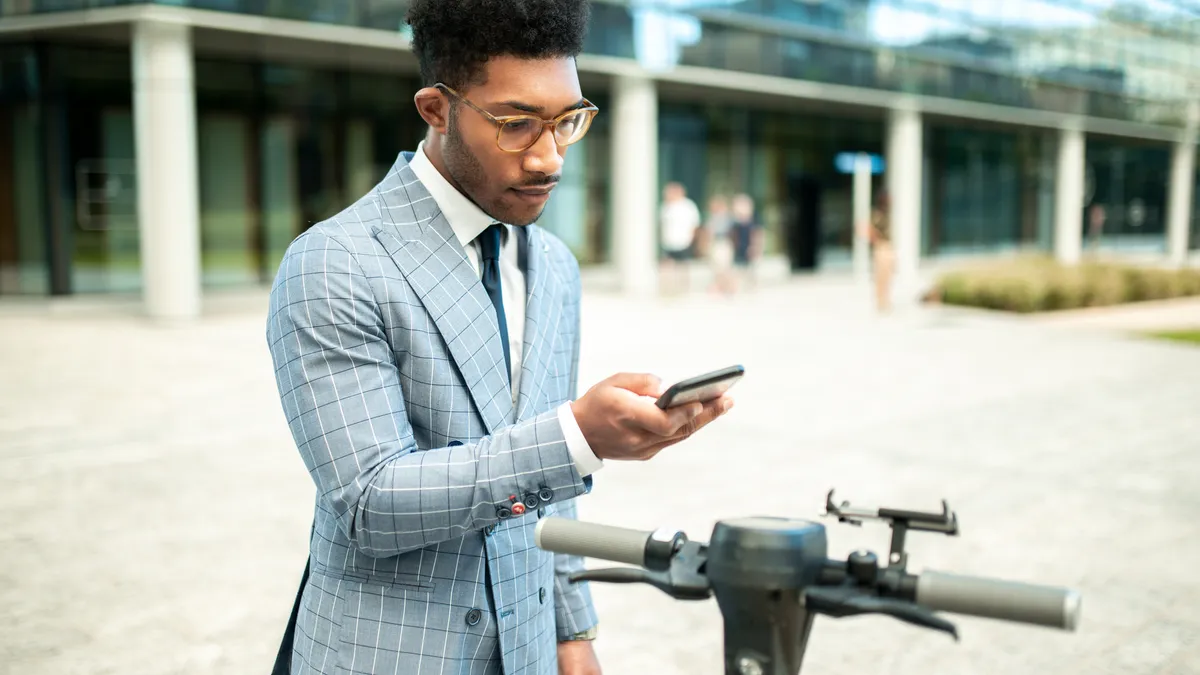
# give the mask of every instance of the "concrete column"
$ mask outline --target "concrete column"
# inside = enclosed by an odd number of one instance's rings
[[[1167,249],[1169,262],[1176,266],[1186,265],[1189,249],[1189,228],[1193,206],[1193,186],[1195,179],[1195,166],[1197,135],[1197,126],[1200,121],[1200,103],[1192,102],[1189,106],[1188,115],[1183,133],[1173,146],[1168,193],[1167,224]]]
[[[923,154],[923,124],[920,112],[912,105],[901,105],[889,112],[886,155],[886,186],[891,205],[891,234],[896,257],[895,286],[898,297],[910,297],[917,291],[921,241]]]
[[[657,289],[658,220],[657,215],[658,170],[657,95],[653,79],[636,76],[616,76],[613,82],[613,122],[611,154],[614,258],[620,275],[622,290],[626,293],[638,295],[654,294]]]
[[[1082,219],[1085,195],[1085,145],[1083,130],[1074,124],[1060,129],[1057,153],[1055,191],[1054,251],[1056,259],[1062,264],[1073,265],[1080,261],[1082,249]]]
[[[135,137],[138,190],[138,211],[145,308],[150,317],[165,319],[186,319],[198,317],[201,307],[201,289],[197,137],[191,34],[189,26],[151,21],[138,21],[133,28],[132,55]]]

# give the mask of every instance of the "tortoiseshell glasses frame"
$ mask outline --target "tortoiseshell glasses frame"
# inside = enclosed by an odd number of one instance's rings
[[[503,152],[517,153],[526,151],[537,142],[548,128],[552,130],[556,142],[561,146],[568,146],[581,140],[586,134],[599,108],[586,99],[582,99],[582,106],[568,110],[549,120],[532,114],[499,116],[493,115],[446,85],[440,83],[433,85],[461,101],[485,117],[497,127],[496,144]]]

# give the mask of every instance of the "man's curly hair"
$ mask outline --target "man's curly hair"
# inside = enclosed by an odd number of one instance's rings
[[[582,50],[590,14],[589,0],[415,0],[408,11],[407,20],[412,29],[412,46],[418,60],[424,85],[429,86],[439,82],[456,89],[484,83],[487,59],[498,56],[512,56],[535,59],[577,56]]]

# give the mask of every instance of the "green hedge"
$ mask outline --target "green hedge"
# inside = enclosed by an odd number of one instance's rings
[[[1165,331],[1148,334],[1152,337],[1163,339],[1200,345],[1200,328],[1190,330]]]
[[[1200,295],[1200,270],[1171,270],[1103,262],[1087,261],[1075,266],[1061,266],[1051,258],[1033,256],[945,274],[935,284],[931,297],[945,304],[986,308],[1025,313],[1110,305]]]

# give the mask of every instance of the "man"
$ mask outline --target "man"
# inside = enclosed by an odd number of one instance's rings
[[[589,16],[585,0],[416,0],[408,17],[424,84],[414,101],[429,130],[414,153],[403,153],[382,182],[346,210],[306,231],[289,248],[272,289],[267,334],[289,428],[317,488],[309,573],[297,598],[295,635],[280,648],[293,673],[590,674],[600,673],[591,642],[598,622],[587,588],[566,579],[583,561],[536,549],[532,535],[540,517],[575,517],[574,498],[589,491],[591,476],[608,460],[644,460],[687,437],[729,408],[728,399],[662,411],[652,403],[664,386],[651,375],[618,374],[594,386],[576,401],[580,299],[578,265],[562,243],[534,225],[561,173],[567,146],[583,137],[596,110],[581,94],[575,64]]]
[[[701,216],[697,205],[687,196],[685,187],[679,182],[669,182],[663,188],[663,203],[660,208],[662,257],[661,272],[665,292],[686,292],[688,285],[688,272],[685,264],[691,257],[691,252],[697,231],[701,223]]]

